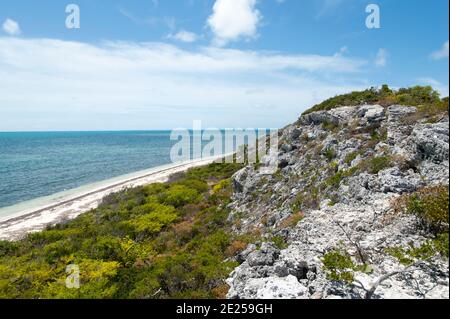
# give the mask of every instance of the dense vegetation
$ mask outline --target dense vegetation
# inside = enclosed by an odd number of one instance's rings
[[[246,246],[245,240],[232,236],[227,219],[229,213],[226,208],[231,192],[230,176],[241,167],[236,164],[215,164],[195,169],[173,178],[169,183],[151,185],[128,190],[106,197],[100,207],[74,220],[39,233],[32,234],[17,243],[0,242],[0,298],[223,298],[229,288],[223,281],[236,265],[231,261],[224,261]],[[73,264],[80,268],[81,289],[66,289],[66,267]]]
[[[317,111],[330,110],[342,106],[354,106],[364,104],[378,104],[383,106],[387,106],[397,104],[402,105],[415,106],[419,108],[419,111],[431,116],[447,111],[448,113],[449,105],[448,97],[441,99],[440,95],[437,91],[433,90],[431,86],[416,86],[409,88],[402,88],[398,90],[392,90],[386,85],[384,85],[378,89],[373,87],[363,91],[357,91],[333,97],[318,104],[303,113],[305,115]]]

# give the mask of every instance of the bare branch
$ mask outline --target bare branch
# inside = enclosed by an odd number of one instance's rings
[[[361,247],[358,242],[354,241],[348,233],[341,224],[337,221],[334,222],[337,224],[337,225],[343,232],[351,244],[356,248],[358,255],[360,259],[363,264],[366,264],[367,261],[364,253],[362,248]]]
[[[384,275],[379,278],[366,293],[365,298],[366,299],[371,299],[373,296],[376,290],[383,282],[392,277],[401,274],[409,272],[414,270],[412,268],[416,267],[426,262],[435,256],[432,256],[428,258],[423,260],[420,260],[411,264],[405,268],[401,270],[395,271]]]
[[[154,297],[159,294],[162,290],[160,287],[152,296],[153,297]]]

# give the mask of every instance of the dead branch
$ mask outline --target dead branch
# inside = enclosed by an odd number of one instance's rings
[[[367,261],[364,253],[362,248],[361,247],[358,242],[354,241],[348,233],[341,224],[337,221],[334,221],[343,232],[351,244],[356,248],[358,255],[360,259],[363,264],[366,264]]]
[[[413,269],[421,264],[425,263],[429,260],[435,256],[430,257],[423,260],[417,261],[413,263],[401,270],[396,271],[386,274],[382,276],[373,284],[371,288],[367,290],[363,287],[364,290],[366,290],[365,299],[371,299],[373,296],[376,290],[383,282],[392,277],[401,274],[413,271]]]

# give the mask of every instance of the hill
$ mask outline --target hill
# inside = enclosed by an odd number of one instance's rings
[[[279,170],[273,174],[262,173],[261,169],[272,159],[265,157],[256,165],[214,164],[174,176],[169,182],[131,189],[106,197],[101,206],[71,221],[28,236],[18,242],[0,242],[0,298],[331,298],[449,298],[448,248],[449,132],[448,100],[441,100],[432,89],[418,87],[393,92],[384,86],[380,91],[372,90],[336,97],[316,106],[280,132]],[[80,289],[66,289],[67,265],[78,265],[81,278]],[[380,96],[394,98],[388,103],[382,103]],[[411,105],[394,104],[401,97],[403,102]]]

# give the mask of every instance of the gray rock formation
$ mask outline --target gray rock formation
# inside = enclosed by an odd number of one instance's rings
[[[448,116],[436,123],[428,123],[424,120],[406,121],[407,117],[418,112],[414,107],[400,106],[383,107],[378,105],[365,105],[357,107],[344,107],[305,115],[294,124],[285,128],[280,137],[279,171],[272,175],[262,174],[251,165],[238,172],[233,177],[234,197],[229,206],[233,212],[229,220],[235,223],[234,231],[243,234],[258,230],[267,241],[253,244],[235,258],[241,264],[232,273],[227,282],[230,287],[228,298],[364,298],[365,294],[381,276],[404,268],[397,259],[386,253],[388,248],[418,246],[429,240],[429,234],[418,230],[416,217],[408,215],[396,215],[392,213],[392,203],[399,195],[411,193],[429,185],[449,185],[449,127]],[[391,277],[378,286],[372,298],[449,298],[449,283],[448,260],[435,255],[430,262],[432,267],[420,266]],[[344,249],[355,261],[364,258],[371,271],[355,270],[355,282],[350,284],[329,280],[323,265],[323,254],[336,249]],[[300,212],[304,213],[304,219],[293,218]],[[277,237],[278,247],[269,242]],[[279,245],[280,237],[285,244]]]

